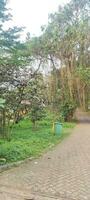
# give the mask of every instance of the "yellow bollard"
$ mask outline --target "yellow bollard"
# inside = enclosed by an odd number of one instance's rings
[[[55,134],[55,126],[53,121],[52,133]]]

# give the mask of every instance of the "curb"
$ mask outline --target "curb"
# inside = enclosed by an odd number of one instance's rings
[[[31,161],[36,158],[30,157],[32,158],[28,158],[24,160],[15,162],[9,164],[1,165],[0,168],[0,173],[4,172],[5,171],[14,167],[18,167],[20,165],[29,161]]]

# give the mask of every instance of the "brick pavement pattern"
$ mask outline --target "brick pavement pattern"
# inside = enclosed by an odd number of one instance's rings
[[[0,200],[90,200],[90,124],[79,124],[74,129],[72,134],[61,143],[40,158],[36,160],[26,162],[26,163],[22,164],[18,167],[11,169],[0,174]]]

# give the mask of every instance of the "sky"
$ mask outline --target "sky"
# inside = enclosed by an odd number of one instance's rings
[[[9,0],[9,2],[8,7],[12,9],[13,20],[11,24],[15,26],[15,25],[20,26],[24,26],[26,27],[26,31],[24,32],[30,32],[32,36],[36,36],[40,35],[40,27],[48,23],[48,17],[49,13],[55,12],[57,10],[58,6],[58,5],[62,5],[70,1],[68,0]]]

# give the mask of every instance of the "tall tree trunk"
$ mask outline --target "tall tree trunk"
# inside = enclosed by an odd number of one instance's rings
[[[82,99],[81,94],[82,96],[81,88],[80,79],[78,77],[76,80],[77,95],[78,98],[77,101],[80,107],[82,107]]]

